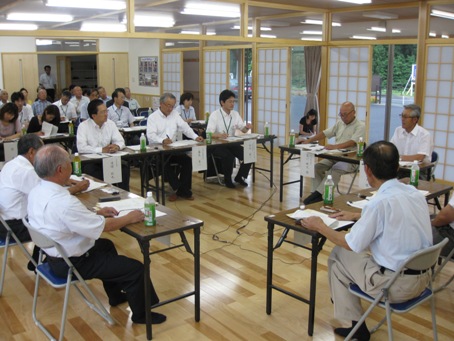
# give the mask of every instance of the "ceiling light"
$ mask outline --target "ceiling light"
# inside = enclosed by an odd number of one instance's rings
[[[265,38],[276,38],[276,35],[261,34],[260,37]],[[252,34],[248,34],[248,38],[249,36],[250,38],[254,36]]]
[[[376,11],[368,11],[370,12],[365,12],[361,15],[363,15],[363,17],[373,18],[377,19],[384,20],[398,19],[398,15],[393,13],[384,12]]]
[[[126,32],[126,25],[122,24],[114,23],[103,23],[97,22],[99,23],[83,22],[80,31],[93,32]]]
[[[207,30],[206,35],[211,36],[216,35],[216,32],[214,31],[208,31]]]
[[[34,24],[21,24],[5,23],[1,23],[0,26],[0,30],[37,30],[38,28],[38,26]]]
[[[299,33],[301,34],[316,35],[322,35],[322,31],[306,30],[303,31]]]
[[[400,33],[401,33],[401,30],[399,29],[392,29],[392,33],[397,33],[395,34]]]
[[[320,37],[302,37],[301,40],[306,41],[322,41],[322,38]]]
[[[38,46],[45,46],[52,45],[53,40],[43,39],[36,39],[35,45],[36,44]]]
[[[240,14],[239,5],[227,6],[229,5],[217,5],[205,3],[199,2],[201,3],[188,3],[180,13],[183,14],[194,15],[211,16],[220,17],[239,18]]]
[[[201,33],[198,31],[183,30],[179,33],[184,34],[191,34],[198,35]]]
[[[373,1],[369,0],[337,0],[341,2],[346,2],[356,4],[369,4]]]
[[[430,32],[429,35],[431,37],[436,37],[436,33],[434,32]]]
[[[260,31],[270,31],[273,30],[269,27],[260,27]],[[234,25],[232,28],[232,29],[237,30],[241,29],[239,25]],[[248,26],[248,30],[252,30],[253,28],[252,26]]]
[[[323,25],[323,21],[321,20],[305,19],[307,20],[300,22],[303,24],[321,25]],[[332,26],[335,27],[340,27],[341,25],[341,24],[336,22],[332,22]]]
[[[354,39],[367,40],[375,40],[378,38],[371,36],[364,36],[354,35],[350,37],[350,39]]]
[[[6,18],[7,20],[26,21],[34,21],[55,22],[68,22],[73,20],[73,16],[70,15],[58,14],[36,13],[9,13]]]
[[[435,16],[443,18],[450,19],[454,20],[454,13],[450,12],[443,11],[437,10],[432,10],[431,13],[432,16]]]
[[[45,2],[46,6],[57,7],[83,8],[93,9],[116,10],[121,10],[126,9],[126,5],[125,1],[101,0],[95,0],[97,1],[91,0],[47,0]]]
[[[135,14],[134,19],[134,25],[138,27],[162,27],[167,28],[172,27],[176,24],[173,18],[169,16],[146,15]],[[127,24],[127,20],[125,15],[123,18],[121,22],[123,24]]]
[[[383,32],[386,32],[386,28],[384,27],[371,27],[366,30],[370,31]]]
[[[167,47],[173,46],[176,44],[172,42],[166,42],[165,45]]]
[[[442,33],[441,38],[448,39],[449,37],[449,35],[443,34]]]

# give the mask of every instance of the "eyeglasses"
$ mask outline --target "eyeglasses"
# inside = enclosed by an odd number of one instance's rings
[[[348,115],[354,111],[356,110],[351,110],[351,111],[346,113],[344,112],[345,113],[340,112],[337,114],[341,117],[344,117]]]
[[[413,116],[401,114],[399,114],[399,117],[406,119],[411,118],[415,117]]]
[[[172,103],[161,103],[168,108],[173,108],[174,106],[174,104]]]

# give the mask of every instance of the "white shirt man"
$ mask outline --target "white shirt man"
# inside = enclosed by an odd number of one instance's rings
[[[108,108],[108,119],[112,121],[116,124],[118,128],[126,128],[133,125],[135,119],[131,112],[128,108],[123,105],[125,101],[125,95],[121,92],[116,90],[113,94],[113,101],[114,101],[113,105]]]
[[[84,103],[88,103],[89,101],[90,100],[86,97],[82,95],[82,90],[80,86],[76,86],[75,88],[74,86],[73,92],[74,96],[71,98],[70,102],[73,103],[76,109],[77,116],[79,117],[81,112],[81,107]]]
[[[129,87],[125,87],[125,101],[128,102],[129,108],[130,111],[135,113],[136,111],[140,106],[137,100],[131,97],[131,92]]]
[[[429,132],[417,124],[421,113],[420,107],[414,104],[404,106],[404,109],[401,115],[402,126],[397,127],[391,140],[392,143],[397,147],[402,161],[413,161],[415,160],[429,163],[431,160],[431,156],[433,149],[433,141]]]
[[[70,102],[70,93],[69,91],[65,91],[62,96],[60,100],[53,103],[54,104],[58,107],[60,112],[61,120],[66,120],[75,122],[77,118],[77,115],[76,108],[73,103]]]

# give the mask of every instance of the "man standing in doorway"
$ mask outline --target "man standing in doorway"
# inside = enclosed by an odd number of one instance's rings
[[[47,64],[44,68],[45,72],[40,75],[39,81],[41,85],[43,85],[47,92],[47,94],[51,99],[53,103],[55,99],[56,80],[53,74],[51,74],[51,66]]]

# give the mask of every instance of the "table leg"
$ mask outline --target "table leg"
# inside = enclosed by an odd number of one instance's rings
[[[161,193],[162,197],[161,204],[164,205],[165,205],[165,182],[164,178],[165,170],[165,163],[166,165],[165,157],[164,153],[162,153],[161,164]]]
[[[144,259],[144,277],[145,299],[146,325],[147,340],[152,340],[152,335],[151,312],[151,302],[150,271],[150,257],[149,253],[150,245],[150,240],[145,240],[143,241],[139,241],[139,245]]]
[[[194,283],[195,293],[194,298],[195,302],[195,321],[198,322],[200,321],[200,227],[196,227],[198,228],[194,228]]]
[[[273,242],[274,232],[274,224],[268,221],[268,238],[267,261],[267,274],[266,297],[266,312],[269,316],[271,314],[272,300],[272,286],[273,264],[273,246],[274,240]]]
[[[271,136],[270,141],[270,188],[274,187],[273,186],[273,174],[274,162],[273,158],[274,152],[274,140]]]
[[[279,199],[281,203],[283,200],[283,177],[284,159],[284,150],[282,149],[280,149],[280,180],[279,187],[280,185],[279,192]]]

